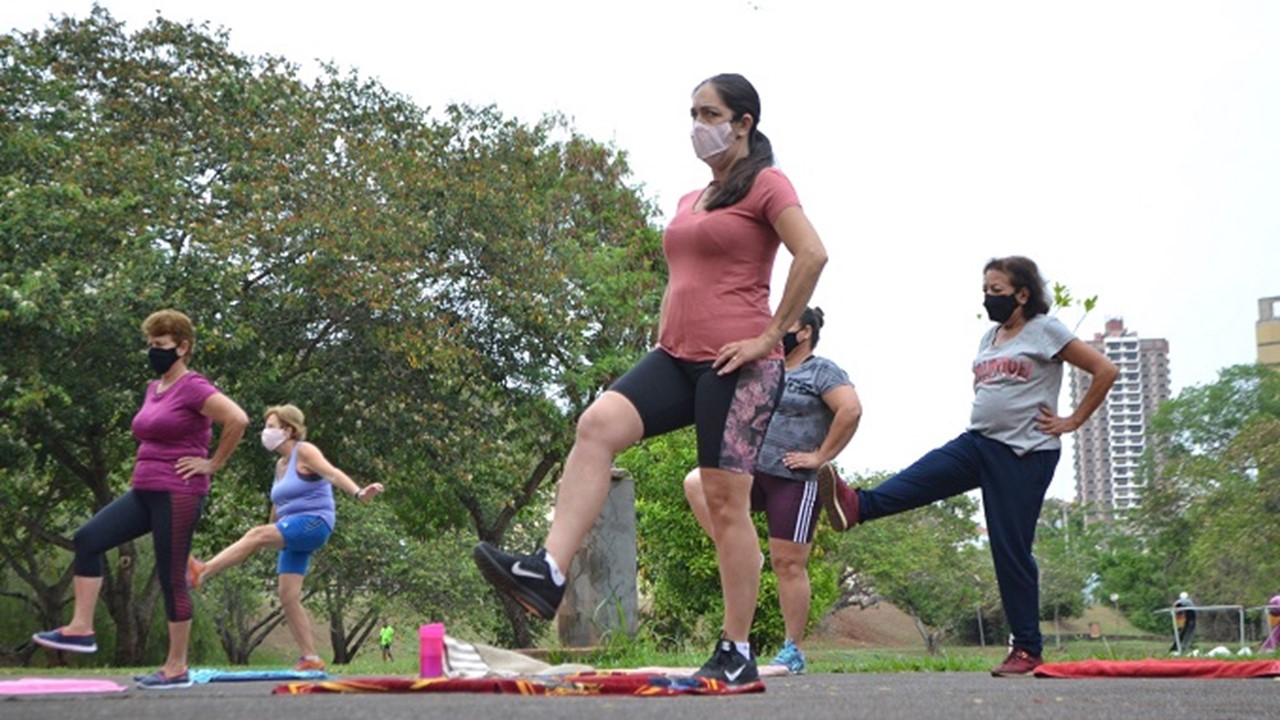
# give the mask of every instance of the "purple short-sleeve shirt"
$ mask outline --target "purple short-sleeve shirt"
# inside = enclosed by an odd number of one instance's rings
[[[182,494],[207,495],[210,485],[210,476],[198,475],[183,479],[174,465],[182,457],[208,458],[212,432],[212,420],[201,414],[204,402],[220,391],[203,376],[189,371],[163,392],[157,392],[158,380],[148,384],[142,406],[132,420],[132,433],[139,444],[132,480],[132,488],[140,490],[164,491]]]

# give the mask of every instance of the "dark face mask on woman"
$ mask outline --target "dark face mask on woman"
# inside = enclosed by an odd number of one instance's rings
[[[782,342],[785,355],[789,355],[798,345],[800,341],[798,339],[797,332],[788,332],[783,335]]]
[[[997,295],[985,294],[984,305],[987,311],[989,319],[998,323],[1005,323],[1019,306],[1016,295]]]
[[[177,361],[179,357],[177,352],[177,348],[167,348],[151,347],[148,352],[148,360],[151,367],[157,375],[162,375],[168,371]]]

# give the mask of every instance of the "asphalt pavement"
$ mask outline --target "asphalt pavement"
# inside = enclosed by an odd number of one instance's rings
[[[518,718],[522,720],[672,720],[685,717],[701,720],[814,720],[862,718],[928,720],[980,718],[1086,718],[1096,720],[1260,719],[1280,716],[1280,681],[1269,679],[1236,680],[1136,679],[1058,680],[1028,678],[993,678],[983,673],[894,673],[890,674],[824,674],[766,679],[766,692],[752,695],[708,697],[529,697],[481,694],[383,694],[272,696],[276,682],[214,683],[183,689],[152,691],[133,689],[130,677],[110,678],[132,689],[118,694],[27,696],[0,699],[0,718],[20,720],[77,720],[81,718],[212,720],[320,720],[324,718],[395,720],[424,720],[432,718]]]

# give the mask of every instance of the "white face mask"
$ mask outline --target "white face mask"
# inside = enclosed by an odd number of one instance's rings
[[[262,430],[261,437],[261,442],[264,448],[268,451],[273,451],[279,447],[282,443],[288,439],[288,432],[285,428],[267,427]]]
[[[725,153],[732,146],[734,139],[734,130],[731,123],[727,122],[711,125],[695,120],[691,132],[691,138],[694,150],[698,158],[706,162],[713,162]]]

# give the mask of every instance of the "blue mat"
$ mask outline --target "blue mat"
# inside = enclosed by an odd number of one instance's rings
[[[213,668],[194,668],[189,671],[194,684],[203,684],[213,682],[240,682],[294,680],[323,680],[329,677],[325,671],[265,670],[242,670],[232,671]]]

